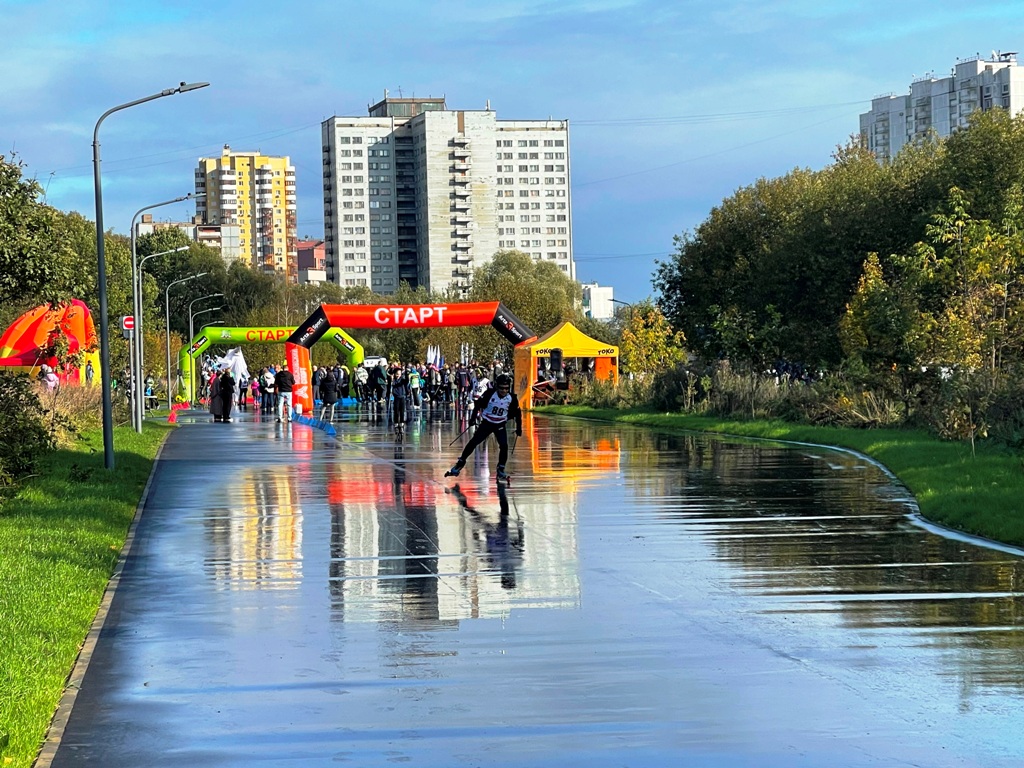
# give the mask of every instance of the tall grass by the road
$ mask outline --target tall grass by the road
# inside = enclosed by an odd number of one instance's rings
[[[115,429],[115,470],[105,470],[101,431],[90,430],[81,439],[44,458],[38,474],[24,481],[15,494],[0,503],[0,757],[0,766],[28,768],[34,761],[79,650],[99,606],[150,472],[158,447],[171,428],[165,424],[147,423],[141,435],[129,428]]]
[[[598,409],[581,406],[548,406],[536,410],[542,412],[667,429],[701,431],[732,435],[811,443],[849,448],[874,458],[896,475],[916,498],[922,515],[930,521],[965,532],[1008,544],[1024,546],[1024,459],[1018,452],[980,444],[974,456],[968,444],[938,440],[922,431],[894,429],[859,429],[809,426],[777,421],[735,421],[678,413],[655,413],[639,409],[626,410]]]

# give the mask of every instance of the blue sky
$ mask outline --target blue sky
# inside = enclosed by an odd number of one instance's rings
[[[16,153],[45,188],[49,204],[95,218],[90,145],[95,122],[106,109],[185,82],[210,81],[212,87],[134,107],[107,118],[101,130],[105,226],[126,234],[137,209],[191,192],[197,157],[219,153],[221,146],[290,156],[297,174],[299,235],[323,237],[320,122],[333,115],[360,115],[388,89],[394,95],[445,96],[451,109],[483,109],[488,99],[500,119],[570,119],[573,231],[579,279],[614,286],[619,300],[635,301],[650,295],[655,260],[671,253],[673,236],[696,227],[725,196],[763,176],[778,176],[795,167],[821,168],[857,128],[859,115],[879,93],[906,93],[912,78],[931,72],[944,77],[959,58],[1024,48],[1024,3],[905,0],[897,2],[698,0],[474,0],[396,0],[390,3],[225,1],[127,2],[116,0],[0,0],[5,39],[0,49],[0,154]],[[193,211],[184,204],[158,209],[158,218],[184,219]]]

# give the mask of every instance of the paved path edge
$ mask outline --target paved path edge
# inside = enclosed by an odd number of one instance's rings
[[[154,460],[152,469],[130,525],[114,571],[106,587],[99,607],[74,664],[38,755],[32,768],[49,768],[60,744],[94,651],[103,628],[123,571],[134,544],[136,530],[144,510],[162,453],[173,432],[160,444]]]

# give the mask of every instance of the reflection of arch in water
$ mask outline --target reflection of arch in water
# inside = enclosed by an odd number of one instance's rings
[[[302,526],[303,514],[299,494],[289,469],[272,467],[264,470],[250,469],[233,471],[222,489],[215,491],[225,499],[224,506],[208,508],[205,524],[209,554],[206,561],[207,570],[217,582],[232,590],[295,589],[302,580]]]
[[[333,607],[344,621],[378,621],[402,616],[450,621],[486,616],[506,616],[513,607],[575,608],[579,602],[576,503],[573,492],[539,503],[512,499],[511,537],[517,511],[523,526],[522,568],[517,568],[516,589],[503,588],[487,551],[484,531],[440,483],[418,477],[398,460],[329,465],[328,500],[332,513],[330,585]],[[493,483],[485,483],[468,492],[473,508],[490,523],[500,523],[502,502]],[[433,583],[411,585],[413,580]]]
[[[331,516],[330,589],[333,607],[347,621],[377,621],[390,618],[438,619],[438,527],[436,511],[437,485],[408,477],[402,454],[396,453],[391,461],[346,464],[343,469],[332,463],[327,488]]]

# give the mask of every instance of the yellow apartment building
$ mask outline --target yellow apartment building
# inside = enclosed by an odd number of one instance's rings
[[[195,172],[196,212],[205,225],[235,225],[239,228],[238,259],[256,270],[283,275],[289,283],[298,283],[298,257],[296,239],[296,196],[295,171],[288,157],[273,157],[254,152],[238,152],[225,145],[220,157],[200,158]]]

